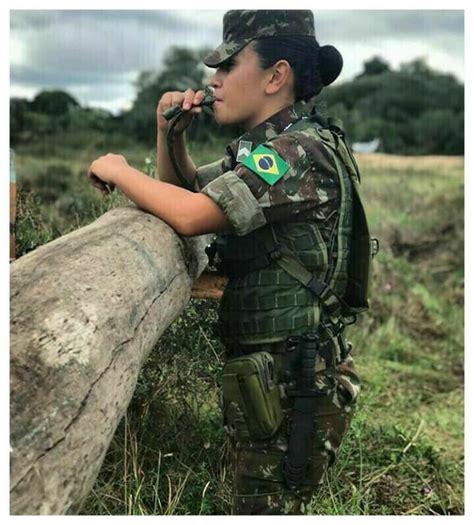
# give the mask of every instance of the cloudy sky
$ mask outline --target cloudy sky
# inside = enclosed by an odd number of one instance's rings
[[[67,10],[10,10],[10,96],[31,98],[42,89],[55,88],[67,90],[84,105],[104,108],[116,112],[130,107],[134,97],[133,83],[140,71],[159,70],[166,50],[172,45],[216,47],[221,40],[223,10]],[[459,80],[464,81],[464,14],[462,10],[444,10],[360,10],[314,11],[318,41],[322,44],[330,43],[338,47],[344,58],[344,69],[338,83],[349,79],[362,71],[364,61],[376,55],[384,57],[394,67],[418,57],[424,57],[431,67],[454,74]]]

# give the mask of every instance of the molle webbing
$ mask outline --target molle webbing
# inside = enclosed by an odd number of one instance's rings
[[[221,334],[225,337],[231,337],[255,335],[259,335],[263,334],[268,337],[272,336],[274,341],[285,339],[289,333],[299,333],[317,325],[319,321],[319,309],[313,305],[311,308],[299,307],[295,308],[291,313],[285,312],[285,315],[280,317],[264,315],[260,312],[256,312],[249,316],[244,316],[241,312],[237,312],[228,319],[225,320],[225,333]],[[248,342],[257,345],[259,341],[253,340]],[[235,313],[230,310],[230,314]]]
[[[265,261],[266,254],[278,251],[280,258],[282,249],[296,254],[303,264],[322,278],[327,273],[327,249],[316,224],[309,222],[267,225],[243,237],[225,236],[218,247],[218,252],[224,261],[220,269],[231,276],[220,305],[220,317],[222,321],[221,336],[245,338],[247,342],[257,343],[260,337],[265,341],[285,339],[290,334],[308,330],[318,325],[320,313],[318,302],[310,291],[280,266],[275,258],[259,267],[255,262]]]
[[[217,251],[221,260],[217,267],[231,277],[239,277],[247,275],[256,270],[261,270],[268,267],[281,257],[282,249],[297,254],[302,264],[322,276],[326,275],[328,264],[327,248],[316,223],[309,222],[294,222],[286,224],[268,224],[242,237],[236,237],[232,235],[222,235],[216,243]],[[280,284],[274,281],[267,284]]]

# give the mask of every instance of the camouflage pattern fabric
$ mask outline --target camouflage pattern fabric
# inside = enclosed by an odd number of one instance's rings
[[[321,398],[318,409],[314,417],[315,431],[307,478],[300,490],[296,491],[289,490],[283,481],[282,464],[288,444],[291,410],[291,399],[283,399],[284,420],[277,434],[270,439],[264,440],[253,440],[234,435],[229,436],[233,447],[233,456],[232,460],[233,476],[232,515],[302,515],[308,512],[311,499],[322,485],[325,472],[334,461],[344,435],[350,426],[359,392],[359,379],[354,369],[352,358],[348,357],[336,367],[335,375],[331,370],[323,370],[316,373],[316,387],[326,390],[327,395]],[[277,360],[282,357],[275,353],[274,358]]]
[[[316,137],[313,128],[280,135],[281,132],[307,114],[304,103],[299,102],[295,105],[285,108],[252,130],[242,135],[227,146],[227,153],[224,158],[211,164],[198,168],[196,182],[198,188],[216,202],[227,215],[235,235],[242,236],[266,224],[287,221],[314,220],[324,223],[324,229],[331,229],[331,217],[337,209],[340,195],[337,172],[332,159],[325,147]],[[290,165],[289,169],[283,178],[276,184],[270,186],[251,170],[236,160],[240,141],[252,142],[254,148],[261,144],[274,151]]]
[[[309,270],[321,273],[323,279],[328,263],[327,249],[335,230],[341,199],[341,190],[334,162],[326,148],[316,136],[314,128],[292,132],[290,126],[306,114],[304,102],[284,109],[231,143],[227,148],[225,158],[197,170],[197,186],[223,209],[232,227],[232,233],[226,236],[226,243],[234,253],[241,253],[243,257],[251,257],[252,249],[262,245],[261,235],[268,224],[273,225],[281,241],[294,251]],[[237,339],[245,345],[283,340],[289,336],[316,328],[319,321],[319,307],[312,293],[274,263],[266,269],[230,279],[219,307],[221,337]],[[241,142],[253,144],[252,149],[262,143],[281,157],[289,166],[288,172],[275,185],[269,185],[259,176],[236,159]],[[286,128],[287,134],[281,134]]]
[[[254,39],[280,35],[302,35],[315,37],[314,20],[312,11],[308,10],[231,10],[224,15],[223,24],[223,43],[203,60],[208,67],[217,67],[244,47]]]

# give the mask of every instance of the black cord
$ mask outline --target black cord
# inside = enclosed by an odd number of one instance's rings
[[[182,173],[175,156],[174,141],[175,137],[174,132],[176,126],[180,119],[184,115],[185,111],[180,111],[173,119],[169,125],[166,139],[169,157],[176,175],[180,181],[182,186],[190,191],[195,192],[195,190],[187,179],[186,179]]]

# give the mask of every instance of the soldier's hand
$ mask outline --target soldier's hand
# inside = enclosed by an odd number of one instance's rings
[[[93,161],[88,170],[88,174],[89,182],[104,195],[109,193],[115,189],[115,178],[120,172],[129,167],[127,160],[121,155],[109,153],[108,154],[100,157],[94,161]]]
[[[184,92],[168,92],[162,95],[157,107],[157,114],[158,130],[166,132],[169,122],[164,118],[163,113],[170,108],[174,106],[181,106],[187,114],[181,117],[175,128],[175,133],[182,133],[190,124],[194,116],[202,111],[202,107],[197,106],[202,102],[205,97],[205,92],[202,90],[196,91],[189,89]]]

